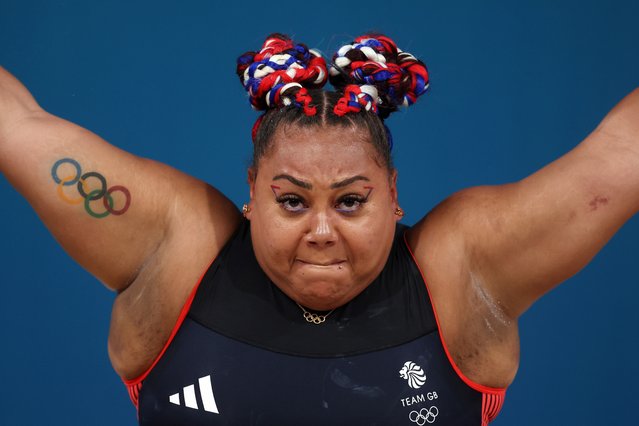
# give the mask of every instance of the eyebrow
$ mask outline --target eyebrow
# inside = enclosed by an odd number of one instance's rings
[[[286,174],[279,174],[274,177],[273,180],[274,181],[282,179],[285,179],[296,185],[305,189],[312,189],[312,185],[311,184],[298,179],[290,175]]]
[[[298,179],[290,175],[286,174],[280,174],[273,177],[273,181],[278,180],[284,179],[289,181],[295,185],[309,190],[313,188],[312,184]],[[349,185],[357,181],[361,180],[366,181],[370,181],[367,177],[359,175],[354,176],[332,184],[330,186],[331,189],[335,189],[344,187]]]
[[[361,180],[366,181],[370,181],[369,179],[364,176],[358,175],[351,177],[335,183],[331,184],[330,188],[333,189],[344,187],[349,185],[353,183],[354,182]]]

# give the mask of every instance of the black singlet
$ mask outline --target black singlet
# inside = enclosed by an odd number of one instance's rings
[[[503,402],[505,390],[485,387],[468,380],[454,365],[443,343],[424,280],[403,237],[406,227],[398,224],[394,242],[387,262],[379,277],[351,302],[337,309],[320,325],[310,324],[304,319],[300,308],[271,282],[259,266],[252,249],[249,222],[244,221],[204,275],[185,307],[167,345],[149,370],[137,379],[125,382],[137,407],[140,426],[172,425],[304,426],[363,425],[485,425],[496,416]]]

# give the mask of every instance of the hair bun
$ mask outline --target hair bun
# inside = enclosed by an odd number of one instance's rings
[[[330,69],[329,78],[332,85],[340,91],[346,91],[347,85],[372,86],[376,89],[377,97],[377,111],[381,118],[385,118],[399,107],[413,105],[418,97],[425,93],[429,86],[428,72],[425,64],[410,54],[399,49],[392,39],[383,35],[364,35],[355,39],[353,43],[342,46],[333,57],[333,63]],[[371,89],[361,89],[369,93],[376,93]]]
[[[286,35],[275,33],[268,36],[260,52],[246,52],[237,59],[237,74],[242,84],[248,93],[251,105],[258,110],[262,110],[294,104],[304,108],[308,115],[310,99],[307,94],[306,88],[320,88],[326,83],[327,75],[326,63],[321,54],[300,43],[295,43]]]

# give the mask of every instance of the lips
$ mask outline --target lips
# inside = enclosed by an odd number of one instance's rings
[[[314,266],[326,267],[339,265],[345,262],[345,261],[340,259],[324,260],[319,260],[301,259],[297,259],[295,260],[303,264]]]

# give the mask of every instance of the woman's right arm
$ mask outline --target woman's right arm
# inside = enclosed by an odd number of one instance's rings
[[[214,237],[211,244],[221,246],[235,228],[239,215],[234,205],[220,193],[205,183],[157,162],[137,157],[113,146],[89,131],[44,111],[20,82],[0,66],[0,170],[14,187],[26,198],[55,238],[71,257],[111,289],[121,292],[131,284],[156,252],[172,242],[177,230],[188,228],[192,230],[203,223]]]

